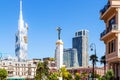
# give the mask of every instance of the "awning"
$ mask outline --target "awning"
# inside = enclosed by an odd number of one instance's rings
[[[25,78],[7,78],[7,80],[25,80]]]

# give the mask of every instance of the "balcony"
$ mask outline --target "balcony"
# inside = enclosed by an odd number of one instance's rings
[[[107,4],[103,7],[104,8],[100,10],[101,15],[100,18],[100,19],[105,21],[106,22],[114,13],[115,15],[117,10],[116,9],[120,7],[120,0],[109,0]]]
[[[107,37],[110,37],[115,34],[119,32],[120,32],[118,29],[118,26],[116,24],[112,24],[109,28],[106,29],[108,30],[104,30],[100,35],[101,40],[110,39]]]
[[[105,13],[106,11],[110,6],[110,2],[108,2],[104,7],[104,8],[100,10],[101,15]]]

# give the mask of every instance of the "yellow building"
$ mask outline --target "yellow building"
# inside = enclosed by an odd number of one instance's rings
[[[106,46],[106,60],[108,64],[109,68],[110,70],[110,68],[113,69],[115,76],[115,80],[120,80],[120,0],[108,0],[108,2],[100,12],[101,12],[100,19],[103,20],[104,20],[106,28],[105,26],[105,29],[101,34],[100,40],[101,38],[102,42],[103,40]]]

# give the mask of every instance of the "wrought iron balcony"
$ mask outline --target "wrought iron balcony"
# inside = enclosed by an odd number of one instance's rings
[[[99,13],[104,14],[106,11],[110,6],[110,2],[108,2],[104,7],[104,8],[99,11],[101,12]]]
[[[101,38],[110,32],[114,30],[118,30],[118,26],[116,24],[112,24],[108,29],[103,31],[100,35]]]

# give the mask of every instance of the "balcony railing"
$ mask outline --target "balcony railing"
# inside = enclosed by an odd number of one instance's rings
[[[118,30],[118,26],[116,24],[112,24],[112,26],[111,26],[106,30],[103,31],[100,35],[101,38],[105,35],[113,30]]]
[[[104,14],[106,10],[110,7],[110,2],[108,2],[104,7],[104,8],[99,11],[101,12],[99,13]]]

